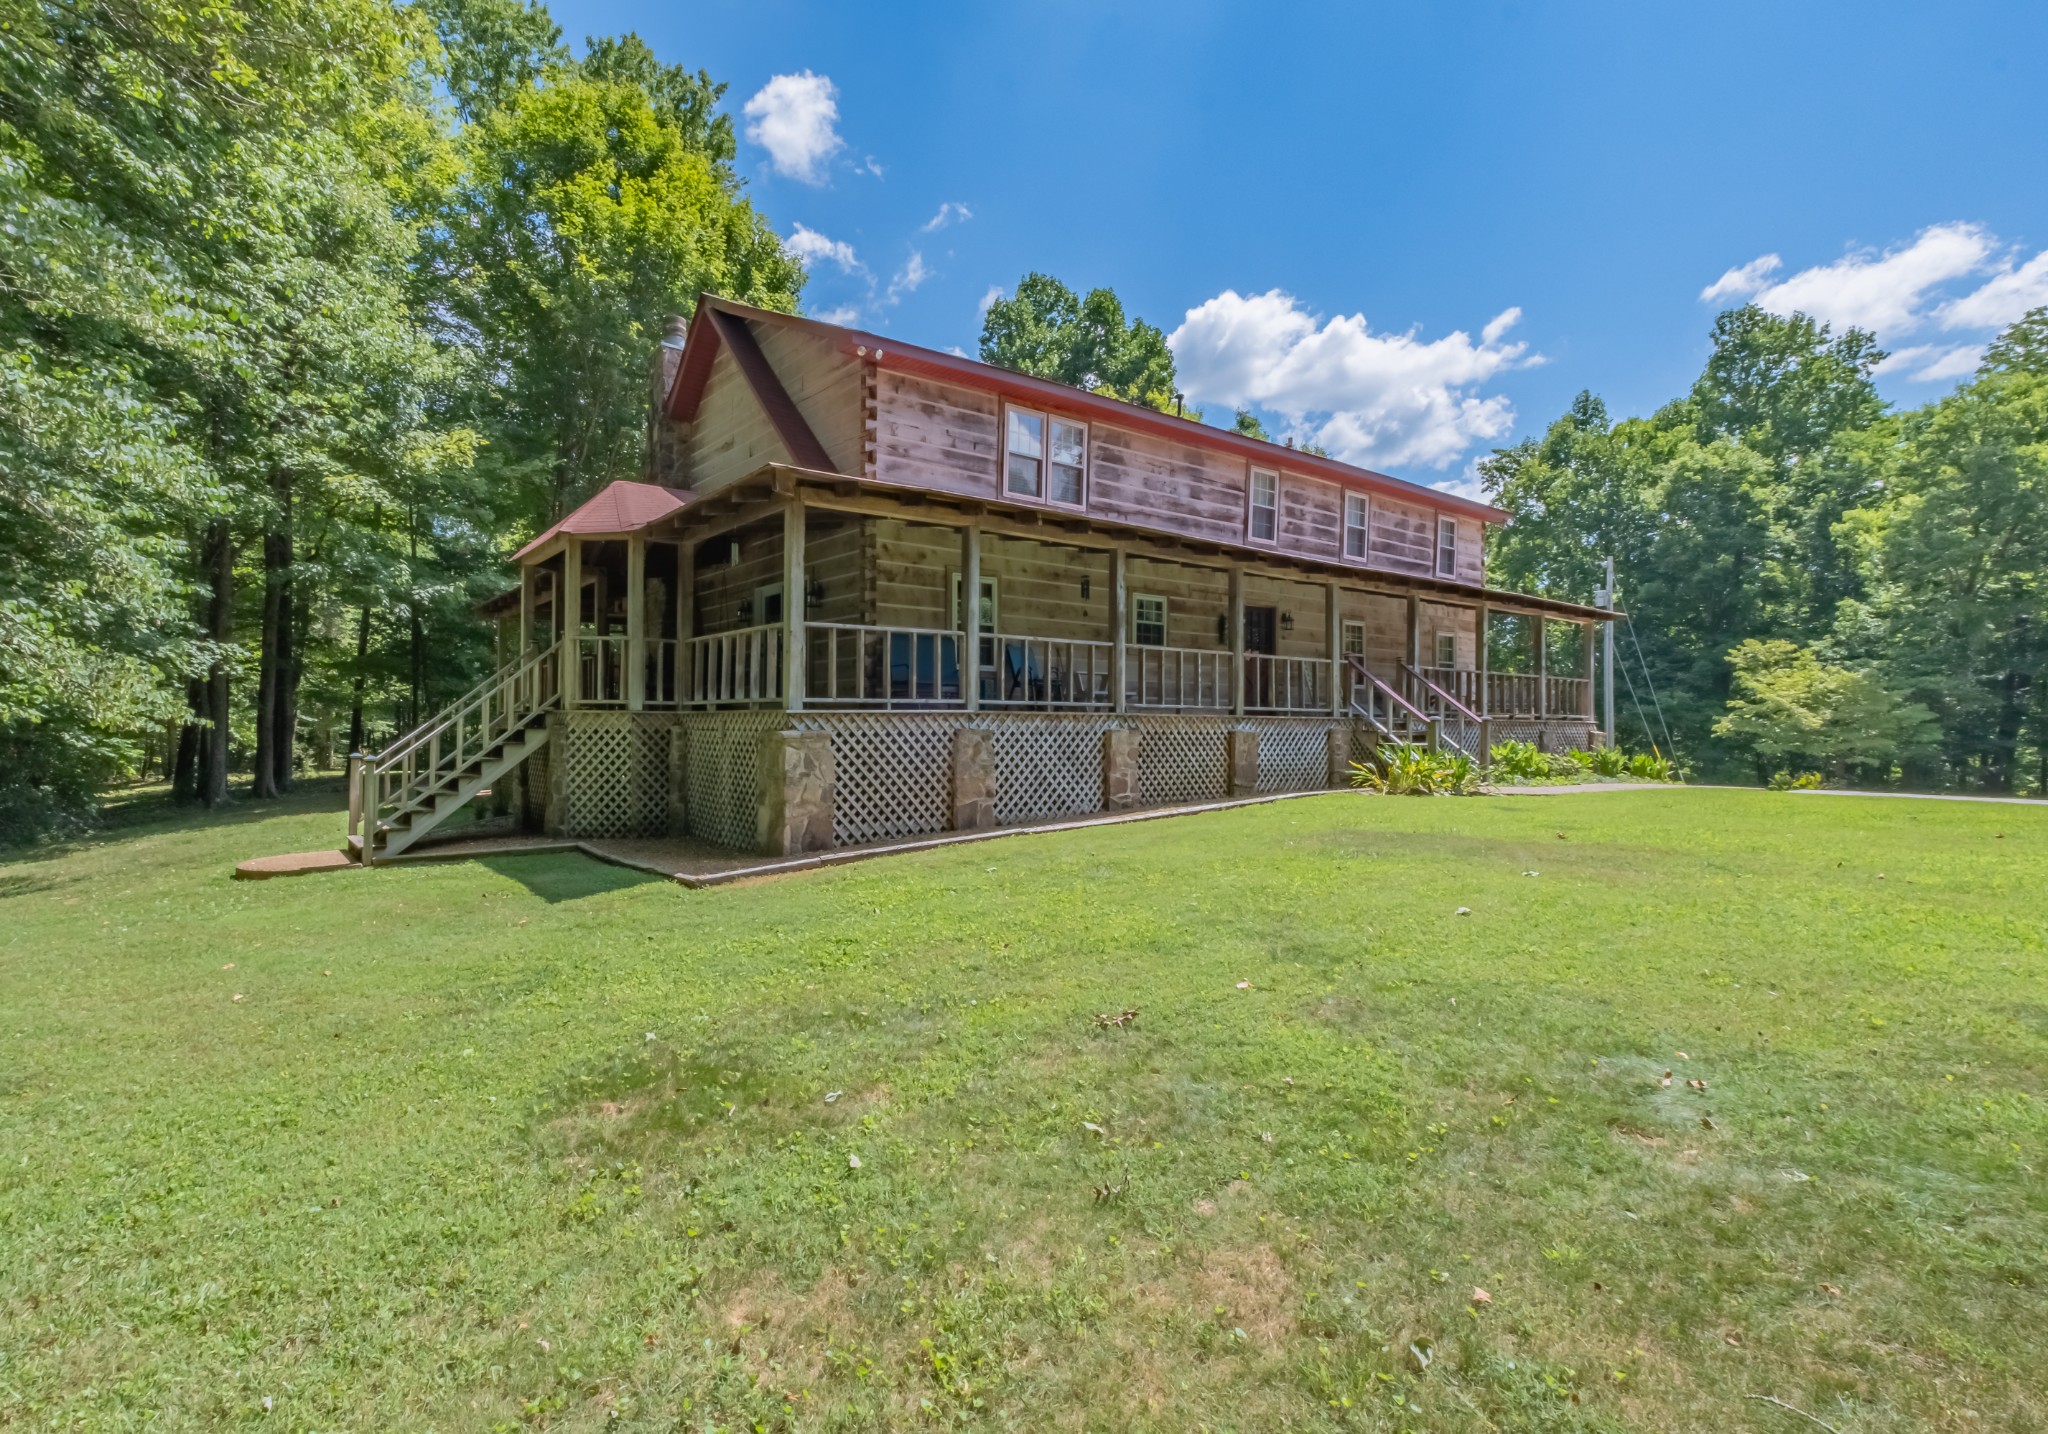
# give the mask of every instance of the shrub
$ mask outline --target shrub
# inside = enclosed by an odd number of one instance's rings
[[[1434,752],[1413,743],[1382,743],[1370,763],[1351,763],[1351,785],[1390,795],[1471,795],[1479,793],[1482,774],[1478,765],[1463,754]]]
[[[1669,760],[1659,755],[1647,753],[1637,753],[1627,759],[1627,775],[1643,781],[1672,782],[1677,780],[1677,774]]]
[[[1826,781],[1821,773],[1812,771],[1796,774],[1786,771],[1779,771],[1771,776],[1767,785],[1770,791],[1793,791],[1816,790],[1823,788]]]

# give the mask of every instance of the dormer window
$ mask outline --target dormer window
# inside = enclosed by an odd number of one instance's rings
[[[1263,543],[1274,543],[1277,536],[1277,473],[1264,470],[1252,469],[1250,475],[1248,534],[1251,541]]]
[[[1456,576],[1458,564],[1458,526],[1456,518],[1439,516],[1437,522],[1437,548],[1436,571],[1438,576],[1451,577]]]
[[[1078,507],[1084,503],[1088,429],[1082,424],[1011,406],[1006,414],[1005,492],[1011,496],[1045,500],[1061,505]]]

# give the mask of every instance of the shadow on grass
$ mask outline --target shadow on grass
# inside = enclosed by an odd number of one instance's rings
[[[476,858],[479,865],[524,887],[550,905],[662,881],[662,877],[607,863],[576,853],[537,853],[530,856],[499,856]]]

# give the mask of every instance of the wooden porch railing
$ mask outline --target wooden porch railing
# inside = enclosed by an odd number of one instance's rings
[[[1455,678],[1462,673],[1461,669],[1422,669],[1404,663],[1401,670],[1408,682],[1410,699],[1435,721],[1439,740],[1477,762],[1487,761],[1490,747],[1490,732],[1487,718],[1464,703],[1433,678],[1439,674]],[[1470,690],[1477,683],[1463,684]]]
[[[1126,704],[1135,708],[1187,710],[1230,710],[1234,699],[1231,675],[1232,654],[1226,650],[1130,645],[1126,652]]]
[[[1248,712],[1304,712],[1329,713],[1331,665],[1327,658],[1301,658],[1252,653],[1246,655],[1245,707]]]
[[[1112,704],[1112,673],[1114,644],[1102,641],[1032,637],[1008,634],[986,634],[982,638],[978,680],[980,702],[985,706],[1041,709],[1062,708],[1109,708]]]
[[[959,631],[810,622],[805,625],[806,706],[884,709],[965,705],[960,661],[964,638]]]
[[[679,665],[679,706],[703,707],[780,704],[783,697],[782,660],[785,628],[780,623],[753,626],[684,640]]]

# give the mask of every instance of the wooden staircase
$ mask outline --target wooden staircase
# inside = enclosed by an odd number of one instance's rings
[[[1360,657],[1353,655],[1348,659],[1351,675],[1350,710],[1353,717],[1363,722],[1385,740],[1426,746],[1433,750],[1440,744],[1440,723],[1371,671]]]
[[[350,756],[347,854],[369,866],[399,855],[513,770],[548,742],[545,714],[560,706],[558,644],[505,666],[446,710],[399,738],[381,753]]]

